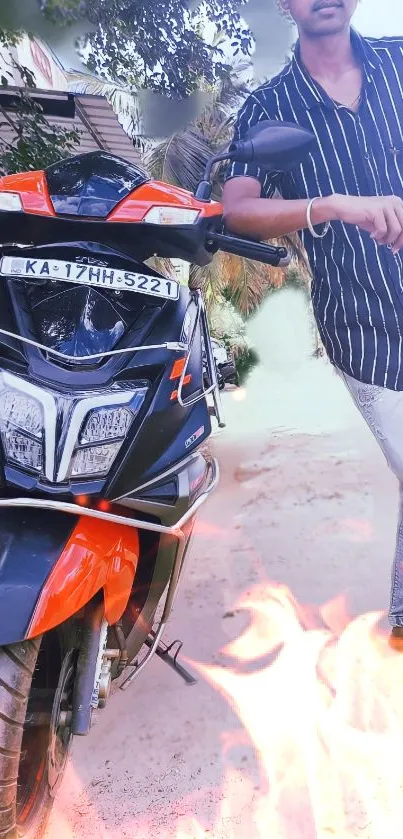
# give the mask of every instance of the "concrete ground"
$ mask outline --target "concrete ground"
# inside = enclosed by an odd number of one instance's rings
[[[116,691],[88,738],[78,741],[46,835],[51,839],[124,839],[321,839],[380,838],[401,833],[401,746],[403,741],[398,710],[402,698],[396,688],[401,661],[371,629],[377,614],[387,607],[396,521],[396,486],[371,435],[329,363],[309,360],[311,337],[303,301],[296,295],[278,294],[252,324],[252,337],[261,352],[262,364],[252,375],[245,390],[225,393],[228,428],[212,437],[212,448],[219,459],[222,473],[220,488],[201,513],[186,576],[166,635],[184,640],[186,659],[206,665],[195,687],[187,687],[157,659],[127,693]]]

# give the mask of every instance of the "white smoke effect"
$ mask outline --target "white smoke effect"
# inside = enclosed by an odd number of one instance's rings
[[[256,438],[268,431],[277,434],[301,433],[310,434],[327,434],[349,427],[361,419],[343,382],[326,358],[313,358],[315,343],[312,318],[306,297],[301,291],[285,289],[272,294],[249,324],[248,337],[259,355],[260,363],[251,373],[244,388],[225,393],[225,407],[227,426],[223,435],[230,442]]]
[[[274,373],[280,376],[289,378],[299,374],[300,368],[305,365],[315,349],[314,340],[313,320],[309,315],[307,297],[301,290],[283,289],[271,294],[266,302],[251,321],[248,327],[248,336],[252,343],[257,348],[262,365],[267,372]]]

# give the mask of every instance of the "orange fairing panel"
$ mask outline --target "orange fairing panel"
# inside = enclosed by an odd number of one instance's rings
[[[222,205],[217,202],[205,203],[199,201],[187,190],[157,181],[150,181],[140,187],[121,201],[108,217],[108,222],[140,222],[153,206],[172,206],[198,210],[203,217],[222,216]]]
[[[20,197],[25,212],[45,216],[56,216],[49,195],[45,175],[43,171],[34,171],[27,173],[20,173],[0,178],[0,191],[6,191],[18,193]]]
[[[205,203],[199,201],[187,190],[157,181],[150,181],[138,188],[118,204],[108,217],[107,222],[141,222],[149,210],[154,206],[167,205],[199,210],[201,217],[212,217],[222,215],[222,205],[217,202]],[[42,170],[26,173],[20,173],[0,178],[0,191],[17,192],[20,196],[25,212],[45,216],[56,216],[49,194],[45,174]]]
[[[92,599],[95,594],[104,589],[105,617],[109,624],[113,624],[120,619],[127,605],[133,584],[139,556],[139,539],[137,529],[101,520],[83,516],[79,520],[69,540],[43,589],[35,610],[27,636],[33,638],[62,623],[75,614]]]

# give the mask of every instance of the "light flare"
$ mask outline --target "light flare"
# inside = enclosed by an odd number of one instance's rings
[[[240,387],[235,390],[231,391],[231,395],[232,399],[236,402],[240,402],[244,401],[247,397],[247,392],[246,388],[242,387]]]

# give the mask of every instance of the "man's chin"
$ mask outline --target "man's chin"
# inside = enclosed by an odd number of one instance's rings
[[[318,22],[311,26],[304,27],[304,33],[311,38],[316,37],[328,37],[340,34],[342,32],[346,30],[346,24],[339,21],[321,21],[323,22]]]

